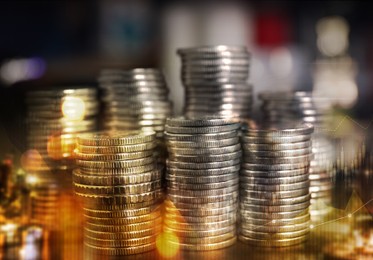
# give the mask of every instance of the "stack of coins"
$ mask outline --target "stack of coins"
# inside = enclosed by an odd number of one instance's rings
[[[73,152],[75,148],[76,140],[76,135],[83,132],[94,131],[96,127],[96,116],[99,110],[99,104],[96,98],[97,93],[95,88],[56,88],[52,89],[31,91],[26,94],[27,114],[27,134],[28,150],[25,154],[25,164],[27,172],[32,176],[30,185],[32,189],[31,196],[31,218],[34,223],[49,227],[53,229],[58,228],[55,221],[59,207],[59,203],[60,189],[62,189],[60,178],[58,172],[72,169],[74,167]],[[69,178],[68,173],[63,178]]]
[[[170,248],[174,246],[186,250],[210,250],[228,247],[236,241],[236,219],[238,195],[238,181],[241,157],[241,148],[238,136],[239,123],[230,119],[223,119],[206,117],[198,119],[187,119],[183,117],[167,119],[165,136],[169,154],[166,177],[168,198],[165,205],[164,233],[179,237],[179,244],[172,240],[168,241]]]
[[[309,232],[310,222],[309,207],[310,203],[309,182],[309,168],[312,157],[311,135],[313,131],[313,126],[309,124],[301,124],[292,128],[268,127],[261,128],[254,125],[249,126],[244,132],[242,138],[244,155],[240,177],[240,215],[241,219],[239,239],[252,245],[276,247],[289,246],[301,243],[305,241]]]
[[[74,172],[73,176],[75,191],[78,196],[82,198],[85,220],[84,235],[85,245],[89,253],[108,255],[125,255],[141,253],[154,249],[157,234],[161,231],[161,218],[160,205],[162,197],[161,174],[162,169],[158,168],[153,155],[155,146],[155,132],[135,131],[84,134],[79,136],[76,152],[78,168]]]
[[[180,49],[176,52],[180,55],[182,63],[181,76],[186,93],[184,113],[191,118],[196,116],[216,114],[222,117],[227,117],[250,118],[251,114],[252,100],[252,86],[247,83],[249,72],[249,54],[246,47],[216,45],[218,46],[210,46]]]
[[[168,95],[169,91],[162,73],[157,69],[146,69],[138,68],[130,70],[116,70],[110,69],[102,71],[99,78],[99,84],[103,91],[103,100],[105,107],[105,117],[104,128],[108,130],[151,130],[156,132],[158,136],[163,136],[165,121],[167,117],[171,116],[172,110],[172,104],[168,99]]]
[[[331,202],[331,197],[333,185],[334,171],[333,165],[335,160],[335,154],[333,144],[327,137],[325,131],[325,126],[330,118],[330,100],[315,96],[310,92],[299,92],[272,92],[260,93],[259,98],[263,100],[262,108],[265,119],[268,122],[292,123],[293,121],[312,123],[315,129],[315,133],[312,139],[312,146],[315,157],[311,163],[310,174],[310,189],[312,197],[310,211],[313,222],[321,221],[331,211],[332,207],[327,207]]]

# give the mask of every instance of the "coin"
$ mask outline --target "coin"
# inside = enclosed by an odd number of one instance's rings
[[[151,182],[147,182],[139,184],[114,185],[110,186],[97,186],[74,184],[74,189],[76,193],[90,195],[96,195],[101,196],[99,195],[122,194],[137,194],[141,193],[150,192],[161,188],[161,181],[159,177],[158,180]]]
[[[167,226],[164,226],[164,232],[167,234],[171,233],[183,238],[200,238],[207,237],[216,236],[228,233],[235,233],[236,229],[235,225],[232,225],[218,229],[202,230],[191,230],[193,231],[188,230],[184,230],[174,229]]]
[[[182,134],[209,134],[214,133],[227,132],[239,129],[241,124],[237,123],[233,123],[233,124],[217,126],[197,127],[182,127],[172,126],[166,125],[165,129],[167,133]]]
[[[127,160],[115,161],[96,161],[76,160],[76,164],[80,167],[89,168],[96,168],[100,169],[111,168],[123,168],[135,166],[140,166],[149,164],[154,162],[154,157],[150,156],[144,158]]]
[[[286,191],[282,191],[270,192],[264,191],[264,192],[252,190],[244,189],[240,189],[240,196],[246,198],[253,198],[260,199],[273,200],[289,198],[295,198],[297,197],[306,195],[310,193],[308,188],[304,188],[302,189],[290,190]]]
[[[194,177],[189,177],[174,175],[167,174],[166,177],[167,180],[172,181],[176,183],[191,184],[210,184],[228,181],[234,180],[234,179],[238,178],[238,174],[236,173],[232,173],[228,174],[220,175],[213,176],[215,175],[203,176],[204,177],[199,176],[198,178]]]
[[[78,144],[77,147],[78,152],[92,154],[107,154],[122,153],[137,152],[154,149],[157,145],[153,142],[147,142],[149,143],[144,143],[132,145],[124,146],[87,146]]]
[[[259,205],[272,206],[291,205],[295,205],[299,203],[310,202],[310,194],[306,194],[301,196],[289,198],[285,198],[267,199],[253,198],[249,197],[241,198],[240,201],[241,203],[245,203]]]
[[[182,250],[204,251],[209,250],[215,250],[225,248],[233,245],[236,241],[236,237],[233,237],[233,238],[226,240],[222,242],[213,243],[209,244],[183,244],[177,243],[177,244],[170,241],[168,242],[170,247],[176,246],[176,247],[181,249]]]
[[[255,184],[266,185],[264,184],[273,185],[289,184],[303,182],[309,180],[309,175],[307,174],[303,174],[301,175],[288,177],[268,178],[252,177],[244,176],[240,175],[240,182],[244,183],[245,185],[248,184],[257,185]]]
[[[236,165],[219,168],[207,169],[198,170],[196,169],[182,169],[174,167],[167,167],[167,172],[171,175],[183,176],[187,177],[208,176],[220,175],[234,173],[239,171],[240,170],[240,166],[241,165],[237,164]]]
[[[230,180],[217,183],[198,184],[194,183],[179,183],[175,181],[167,181],[167,187],[171,189],[190,190],[209,190],[220,189],[234,186],[238,184],[239,182],[239,178],[237,178]]]
[[[173,202],[179,203],[177,202],[185,203],[200,204],[207,203],[211,203],[225,201],[233,200],[238,197],[238,192],[233,192],[223,195],[217,195],[198,197],[188,196],[180,196],[171,194],[167,194],[167,197]]]
[[[84,208],[84,214],[87,216],[99,218],[116,218],[133,217],[150,214],[151,213],[160,210],[160,206],[158,205],[153,205],[151,206],[137,209],[123,210],[110,210],[106,211],[102,210],[95,210]]]
[[[101,146],[112,146],[131,145],[143,143],[151,142],[155,140],[155,134],[156,133],[152,132],[130,131],[128,132],[108,133],[104,132],[100,132],[92,134],[91,133],[87,134],[83,134],[78,136],[78,143],[82,145]]]
[[[194,162],[184,162],[168,160],[166,161],[168,167],[172,167],[174,168],[199,170],[206,169],[214,169],[223,168],[236,165],[240,163],[241,160],[238,157],[237,159],[233,159],[228,161],[212,162],[198,163]]]
[[[201,148],[197,149],[193,148],[180,148],[168,147],[168,150],[170,154],[181,155],[202,155],[200,156],[209,155],[214,155],[231,153],[242,150],[241,149],[241,145],[239,143],[234,145],[229,146],[214,148]]]
[[[132,217],[116,218],[102,218],[92,217],[85,215],[85,220],[89,223],[101,225],[126,225],[144,222],[153,220],[158,218],[161,216],[160,211],[153,211],[152,213],[144,215]]]
[[[308,201],[302,202],[296,204],[286,205],[280,205],[276,206],[270,205],[258,205],[251,203],[240,203],[240,208],[244,210],[254,211],[257,212],[270,213],[275,212],[273,213],[288,211],[295,211],[305,209],[309,207],[310,203],[309,199]]]
[[[245,177],[260,178],[276,178],[291,177],[295,177],[307,174],[309,173],[309,169],[307,168],[303,168],[291,170],[273,171],[263,171],[253,170],[242,168],[240,171],[240,175]],[[309,178],[311,179],[311,174],[309,174]]]
[[[85,246],[90,250],[96,254],[110,255],[114,256],[127,255],[138,254],[150,251],[156,248],[156,243],[154,242],[155,243],[151,243],[143,245],[128,247],[121,248],[117,247],[118,248],[106,247],[101,247],[92,245],[85,243]]]
[[[194,197],[195,196],[212,196],[228,194],[238,190],[238,185],[234,185],[236,186],[232,186],[225,188],[209,190],[187,190],[175,189],[168,187],[167,188],[167,193],[171,195],[190,196]]]
[[[242,153],[239,149],[239,151],[235,151],[230,153],[220,154],[214,155],[216,154],[190,155],[182,155],[171,153],[169,154],[168,158],[173,161],[182,162],[198,163],[219,162],[233,160],[241,157]]]
[[[221,215],[234,212],[232,213],[236,214],[238,208],[237,205],[229,205],[231,206],[227,206],[218,208],[196,208],[190,209],[178,208],[170,206],[165,206],[166,214],[169,213],[178,216],[202,217]]]
[[[294,238],[284,239],[279,239],[271,240],[259,239],[251,238],[240,235],[239,234],[238,239],[241,241],[245,243],[250,244],[257,246],[270,247],[280,247],[297,245],[306,241],[308,237],[307,236],[303,236]]]
[[[123,232],[140,231],[146,229],[153,228],[154,226],[158,226],[162,223],[161,218],[156,218],[156,219],[149,221],[139,223],[124,225],[101,225],[90,223],[86,223],[86,228],[87,228],[93,231],[102,232]]]
[[[150,236],[155,236],[161,232],[161,227],[155,227],[151,228],[138,231],[120,232],[103,232],[93,231],[86,228],[84,230],[84,235],[87,236],[98,239],[109,240],[123,240],[139,238]]]

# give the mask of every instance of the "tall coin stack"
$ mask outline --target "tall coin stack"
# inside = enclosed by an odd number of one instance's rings
[[[129,131],[125,132],[103,132],[79,135],[76,152],[78,168],[74,172],[73,177],[76,194],[82,198],[85,218],[84,236],[85,244],[88,254],[113,255],[125,255],[141,253],[154,249],[157,234],[161,231],[161,218],[160,205],[162,197],[161,174],[162,169],[158,168],[153,155],[156,145],[155,141],[156,136],[155,132]]]
[[[204,115],[218,115],[222,117],[245,118],[250,118],[251,114],[252,100],[252,86],[247,83],[249,75],[249,54],[246,47],[216,45],[218,46],[211,46],[179,49],[177,52],[181,58],[182,63],[181,76],[183,84],[185,88],[185,103],[184,112],[186,116],[193,117]]]
[[[175,247],[185,250],[210,250],[228,247],[236,242],[236,218],[238,199],[238,181],[241,157],[241,148],[238,136],[239,123],[230,119],[223,119],[206,117],[198,119],[187,119],[183,117],[167,119],[165,133],[167,149],[169,153],[166,178],[168,198],[165,205],[164,233],[178,237],[180,244],[171,239],[168,241],[170,247]]]
[[[309,124],[296,125],[292,128],[272,127],[259,128],[254,123],[243,132],[242,141],[244,154],[240,177],[240,232],[239,239],[250,244],[260,246],[278,247],[295,245],[305,241],[309,232],[310,222],[309,207],[310,203],[309,182],[309,168],[312,157],[311,135],[313,131],[313,126]]]
[[[331,203],[331,193],[333,186],[334,169],[333,165],[335,160],[335,154],[333,144],[324,132],[327,121],[330,119],[330,100],[322,98],[317,96],[313,96],[311,92],[304,92],[300,91],[296,92],[272,92],[262,93],[258,96],[263,102],[262,109],[266,122],[275,122],[290,123],[294,121],[312,123],[316,129],[312,139],[312,145],[314,156],[315,156],[311,163],[310,172],[310,189],[312,198],[310,210],[312,221],[316,222],[321,221],[331,211],[331,207],[326,206]]]
[[[99,104],[96,98],[96,89],[92,88],[55,88],[46,90],[35,90],[26,94],[27,114],[27,125],[28,131],[27,140],[29,149],[26,154],[26,169],[32,178],[30,178],[32,187],[31,196],[31,220],[35,223],[55,229],[59,226],[56,223],[56,218],[59,213],[59,200],[66,178],[72,178],[70,174],[58,174],[59,170],[68,170],[72,169],[74,165],[74,161],[72,157],[76,142],[76,135],[81,132],[94,131],[96,127],[96,118],[99,108]],[[71,189],[71,179],[69,181]]]

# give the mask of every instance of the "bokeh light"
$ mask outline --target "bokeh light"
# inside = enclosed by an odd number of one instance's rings
[[[81,98],[77,97],[66,97],[62,105],[62,111],[64,118],[68,119],[69,120],[81,120],[84,118],[86,110],[85,103]]]
[[[179,239],[174,233],[168,232],[167,233],[163,232],[157,236],[156,242],[156,246],[157,250],[162,257],[169,258],[174,257],[178,254],[179,250]]]

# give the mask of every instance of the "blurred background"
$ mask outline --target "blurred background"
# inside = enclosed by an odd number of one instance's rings
[[[19,159],[26,150],[26,138],[24,93],[29,90],[47,88],[55,86],[97,86],[97,78],[102,68],[160,67],[163,71],[170,89],[170,98],[174,103],[174,111],[177,116],[182,113],[184,102],[184,91],[180,78],[181,61],[175,52],[178,48],[212,44],[245,45],[251,54],[250,81],[253,85],[255,94],[268,90],[312,90],[318,94],[331,98],[343,115],[336,123],[335,129],[362,135],[367,141],[356,149],[356,143],[353,138],[352,145],[344,147],[344,152],[352,151],[352,161],[356,159],[356,150],[368,150],[368,164],[373,165],[369,147],[373,146],[372,137],[365,138],[371,131],[373,108],[371,104],[373,100],[373,31],[373,4],[366,1],[173,1],[166,0],[148,1],[91,0],[87,1],[0,1],[0,159],[3,165],[19,165]],[[365,201],[372,196],[363,186],[361,193],[366,195]],[[350,192],[342,202],[342,207],[346,206]],[[258,112],[259,102],[255,99],[254,110]]]
[[[340,100],[341,107],[348,109],[354,117],[369,119],[373,111],[370,103],[373,99],[373,79],[370,73],[373,65],[373,52],[370,47],[373,40],[371,32],[373,21],[370,10],[373,5],[362,1],[277,1],[121,1],[107,0],[103,1],[0,1],[0,46],[1,132],[5,132],[7,138],[2,138],[2,152],[7,153],[12,148],[22,150],[23,140],[16,135],[22,130],[18,112],[22,111],[22,102],[18,102],[18,94],[33,87],[74,84],[95,85],[100,68],[113,67],[127,68],[134,67],[162,67],[171,91],[170,98],[174,101],[175,113],[180,115],[183,105],[184,95],[180,77],[180,60],[176,53],[176,48],[208,44],[223,44],[246,45],[252,54],[250,77],[255,93],[265,90],[299,89],[316,91]]]

